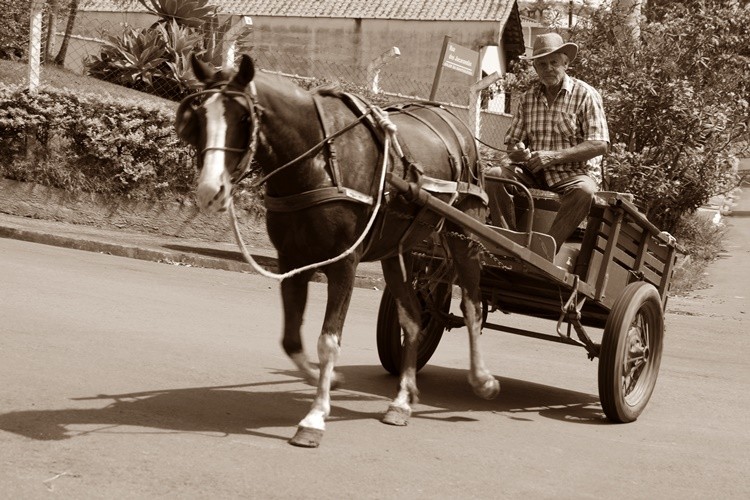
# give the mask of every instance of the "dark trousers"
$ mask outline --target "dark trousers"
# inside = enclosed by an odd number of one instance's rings
[[[552,186],[548,186],[524,169],[512,165],[508,167],[492,167],[486,172],[485,177],[497,177],[515,180],[530,188],[548,190],[557,193],[560,198],[560,208],[553,222],[549,233],[555,240],[558,251],[561,246],[573,233],[582,221],[588,216],[594,196],[598,190],[598,185],[591,177],[584,175],[577,175],[569,178]],[[509,229],[516,230],[522,229],[517,226],[513,198],[515,189],[512,185],[498,182],[486,182],[486,189],[489,197],[490,211],[494,224],[498,225],[501,221],[495,221],[493,214],[501,214]]]

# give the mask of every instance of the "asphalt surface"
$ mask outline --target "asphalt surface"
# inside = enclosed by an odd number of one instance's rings
[[[118,230],[110,230],[56,221],[29,218],[0,213],[0,237],[87,251],[170,264],[248,273],[258,273],[243,258],[237,245],[232,243],[214,243],[197,240]],[[382,289],[384,285],[380,264],[366,262],[358,267],[355,283],[357,287]],[[267,270],[274,272],[278,269],[274,250],[270,248],[254,247],[248,246],[248,250],[256,261]],[[325,282],[325,277],[317,272],[312,281]]]

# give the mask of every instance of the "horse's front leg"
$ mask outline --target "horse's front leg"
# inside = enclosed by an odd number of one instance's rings
[[[317,382],[317,391],[311,408],[305,418],[300,421],[296,434],[289,442],[295,446],[308,447],[318,447],[325,430],[325,421],[330,413],[330,392],[336,381],[335,368],[340,352],[341,339],[344,321],[351,299],[358,260],[355,256],[335,263],[324,269],[328,282],[328,292],[327,303],[322,330],[317,345],[319,361],[319,376]]]
[[[418,399],[418,391],[416,379],[417,367],[417,355],[419,336],[421,329],[421,310],[415,293],[412,287],[411,276],[404,281],[398,256],[381,261],[385,281],[396,302],[399,322],[404,334],[399,385],[399,390],[396,397],[390,404],[387,411],[382,420],[386,424],[403,426],[408,424],[408,420],[411,415],[411,404],[416,403]]]
[[[485,399],[493,399],[499,394],[500,384],[486,367],[479,346],[479,338],[481,334],[482,313],[480,283],[481,267],[478,247],[462,239],[449,237],[446,239],[453,257],[453,262],[457,272],[457,282],[462,291],[461,308],[469,335],[470,353],[470,369],[468,378],[475,394]]]
[[[310,362],[304,350],[301,337],[301,329],[308,293],[308,283],[314,271],[309,271],[284,279],[281,283],[281,290],[284,319],[282,345],[285,352],[300,371],[302,375],[310,385],[316,385],[318,381],[318,371]],[[280,269],[287,269],[280,258]]]

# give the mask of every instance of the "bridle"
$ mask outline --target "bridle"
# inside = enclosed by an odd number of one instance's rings
[[[226,87],[220,88],[211,88],[191,94],[181,101],[177,111],[179,117],[184,108],[191,105],[200,96],[220,93],[226,96],[238,96],[243,98],[249,113],[252,129],[252,137],[248,148],[212,147],[203,148],[200,152],[201,156],[208,151],[215,150],[244,154],[240,164],[239,174],[232,175],[232,183],[235,187],[238,182],[252,175],[251,166],[259,142],[260,117],[262,113],[262,108],[257,102],[257,92],[254,82],[250,82],[248,86],[249,93],[233,90]],[[255,181],[251,187],[256,188],[260,186],[273,176],[307,158],[316,154],[319,150],[333,139],[347,132],[374,113],[377,119],[380,115],[374,111],[374,106],[368,105],[367,111],[354,120],[337,131],[325,137],[321,141],[290,161]]]
[[[182,100],[177,110],[177,116],[181,116],[185,108],[193,105],[194,101],[202,96],[218,94],[229,97],[240,97],[244,101],[243,105],[248,112],[250,123],[252,128],[250,144],[243,148],[237,148],[222,146],[211,146],[203,148],[200,152],[201,157],[208,151],[221,151],[233,153],[238,153],[243,155],[232,177],[232,184],[236,186],[238,182],[251,175],[251,165],[258,146],[259,138],[260,115],[262,114],[262,108],[257,102],[257,92],[254,83],[250,82],[248,89],[249,93],[231,89],[227,87],[217,88],[211,88],[191,94]]]

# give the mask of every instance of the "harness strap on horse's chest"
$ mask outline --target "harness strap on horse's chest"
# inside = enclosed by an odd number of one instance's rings
[[[333,184],[336,189],[340,191],[345,188],[340,184],[342,178],[336,152],[335,144],[333,139],[327,140],[328,158],[328,163]],[[318,94],[313,94],[313,99],[321,126],[323,135],[324,137],[328,137],[329,133],[321,101]]]
[[[355,190],[340,186],[331,186],[282,197],[275,197],[265,194],[264,202],[267,210],[273,212],[291,212],[304,209],[313,206],[332,201],[348,201],[360,203],[370,206],[374,206],[374,200],[372,196],[366,195]]]
[[[328,167],[333,186],[320,188],[288,196],[276,197],[266,194],[264,201],[267,210],[273,212],[292,212],[305,209],[312,206],[334,201],[348,201],[372,206],[376,203],[372,196],[362,193],[354,189],[343,186],[343,179],[333,139],[328,139],[326,143]],[[329,126],[326,119],[326,115],[319,94],[313,94],[313,100],[324,137],[329,137]]]

